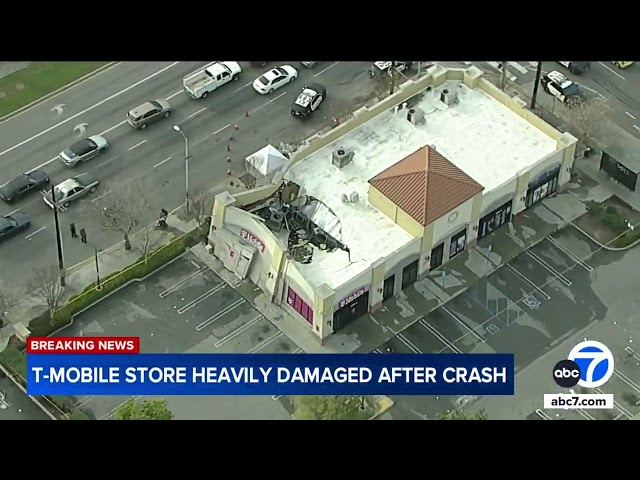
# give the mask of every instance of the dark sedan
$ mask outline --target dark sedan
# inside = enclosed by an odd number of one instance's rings
[[[34,191],[39,191],[50,182],[48,175],[44,172],[36,170],[32,172],[23,174],[15,178],[0,188],[0,198],[6,202],[10,203]]]
[[[12,237],[17,234],[26,230],[30,225],[30,220],[24,213],[17,212],[0,218],[0,242]]]

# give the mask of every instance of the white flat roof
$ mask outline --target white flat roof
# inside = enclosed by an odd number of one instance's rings
[[[479,89],[469,89],[458,81],[449,81],[431,92],[427,92],[417,105],[425,112],[426,122],[416,127],[406,120],[406,112],[381,114],[290,168],[284,177],[302,186],[306,194],[316,197],[333,210],[342,225],[342,242],[351,249],[351,255],[339,250],[329,253],[315,249],[311,264],[295,264],[307,280],[315,287],[324,283],[335,289],[364,271],[374,262],[391,254],[411,241],[413,237],[368,203],[368,180],[422,147],[432,145],[449,160],[485,187],[485,192],[493,190],[516,176],[518,172],[534,164],[556,149],[555,141]],[[331,154],[338,146],[356,152],[353,162],[341,170],[332,165]],[[440,91],[445,88],[459,93],[459,103],[449,108],[439,101]],[[358,193],[359,200],[356,204],[342,202],[342,194]]]

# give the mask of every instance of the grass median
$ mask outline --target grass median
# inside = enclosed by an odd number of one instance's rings
[[[18,110],[106,65],[111,62],[33,62],[28,66],[0,79],[0,118],[12,113]]]

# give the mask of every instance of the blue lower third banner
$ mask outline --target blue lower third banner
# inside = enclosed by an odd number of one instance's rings
[[[132,354],[128,355],[28,354],[27,359],[27,390],[30,395],[236,395],[479,395],[514,395],[514,354],[239,354]]]

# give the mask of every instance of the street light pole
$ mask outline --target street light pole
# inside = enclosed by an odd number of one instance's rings
[[[59,207],[57,203],[56,196],[56,192],[55,185],[51,181],[51,196],[53,207],[54,221],[56,236],[57,249],[60,283],[62,287],[66,286],[65,272],[63,250],[62,239],[59,221],[58,212]]]
[[[533,91],[531,100],[531,104],[530,106],[531,110],[534,110],[536,106],[537,95],[541,78],[542,70],[542,63],[540,60],[537,64],[536,76],[535,78]]]
[[[102,288],[100,281],[99,259],[98,256],[98,249],[94,244],[94,256],[95,260],[96,276],[96,290],[101,290]]]
[[[175,125],[174,124],[173,129],[181,134],[184,139],[185,143],[185,198],[186,212],[189,213],[189,153],[188,138],[184,133],[179,126]]]

